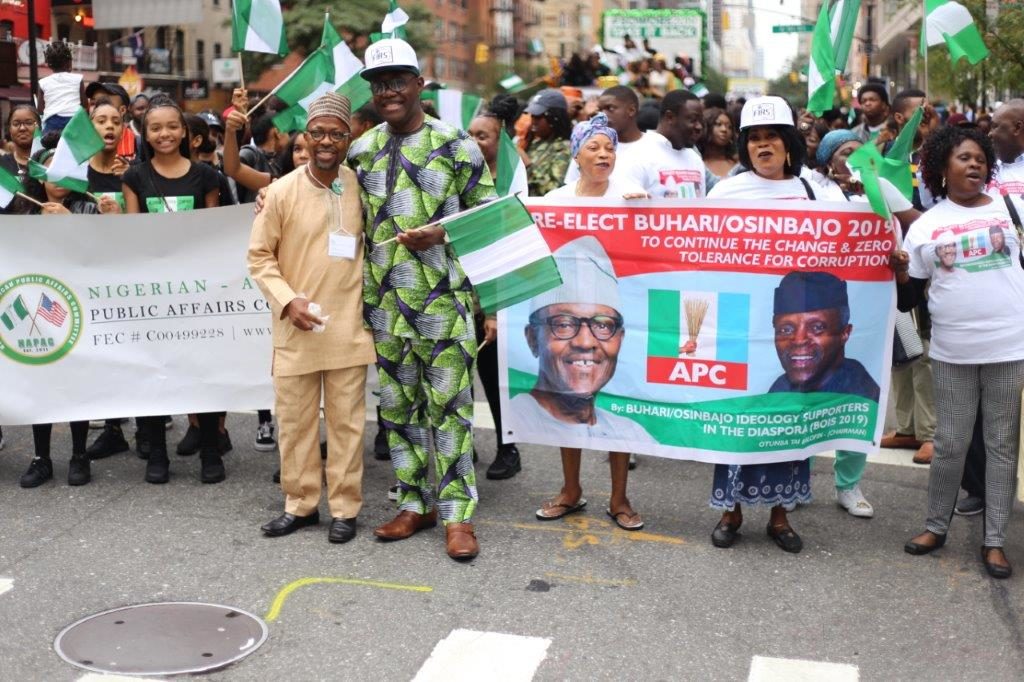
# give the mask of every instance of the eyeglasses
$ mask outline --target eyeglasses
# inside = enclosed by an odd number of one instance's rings
[[[404,90],[413,79],[397,77],[389,80],[375,80],[370,83],[371,92],[376,95],[384,94],[388,91],[398,93]]]
[[[585,323],[592,335],[600,341],[606,341],[612,338],[622,326],[623,322],[621,318],[605,315],[598,315],[590,317],[580,317],[564,314],[550,316],[546,318],[532,317],[529,323],[536,326],[546,325],[555,338],[561,340],[569,340],[575,338],[579,333]]]
[[[9,126],[13,129],[34,129],[37,125],[35,121],[11,121]]]
[[[325,131],[318,129],[316,130],[307,130],[306,132],[314,142],[319,142],[325,139],[325,137],[329,137],[331,141],[336,143],[347,139],[351,137],[351,133],[338,130]]]

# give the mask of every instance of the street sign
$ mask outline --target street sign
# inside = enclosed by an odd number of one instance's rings
[[[772,33],[795,33],[814,32],[815,24],[796,24],[794,25],[772,25]]]

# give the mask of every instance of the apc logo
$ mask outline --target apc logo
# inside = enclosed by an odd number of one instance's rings
[[[750,311],[749,295],[713,292],[663,290],[651,289],[648,293],[648,339],[647,382],[738,390],[746,390],[748,383],[748,335]]]
[[[0,284],[0,353],[17,362],[29,365],[42,365],[54,362],[68,354],[79,340],[82,327],[82,316],[79,301],[72,291],[60,281],[46,275],[36,274],[27,274],[10,279]]]

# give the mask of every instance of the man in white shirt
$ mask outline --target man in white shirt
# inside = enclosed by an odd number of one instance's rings
[[[661,101],[659,127],[644,134],[643,143],[647,149],[643,156],[645,163],[641,168],[645,175],[643,186],[652,197],[679,198],[703,198],[706,194],[705,180],[706,170],[701,155],[693,148],[703,131],[703,107],[699,98],[688,90],[678,89],[668,93]]]
[[[989,134],[994,145],[998,161],[993,171],[993,176],[989,189],[994,198],[1002,200],[1000,195],[1006,195],[1011,197],[1019,213],[1024,212],[1024,99],[1012,99],[1002,105],[993,113],[991,130]]]

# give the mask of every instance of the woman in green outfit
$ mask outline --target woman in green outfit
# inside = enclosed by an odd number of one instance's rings
[[[564,185],[570,161],[570,139],[572,128],[567,109],[567,101],[562,93],[554,89],[546,89],[533,96],[525,111],[533,117],[526,152],[528,157],[527,166],[529,196],[543,196],[549,192]]]

